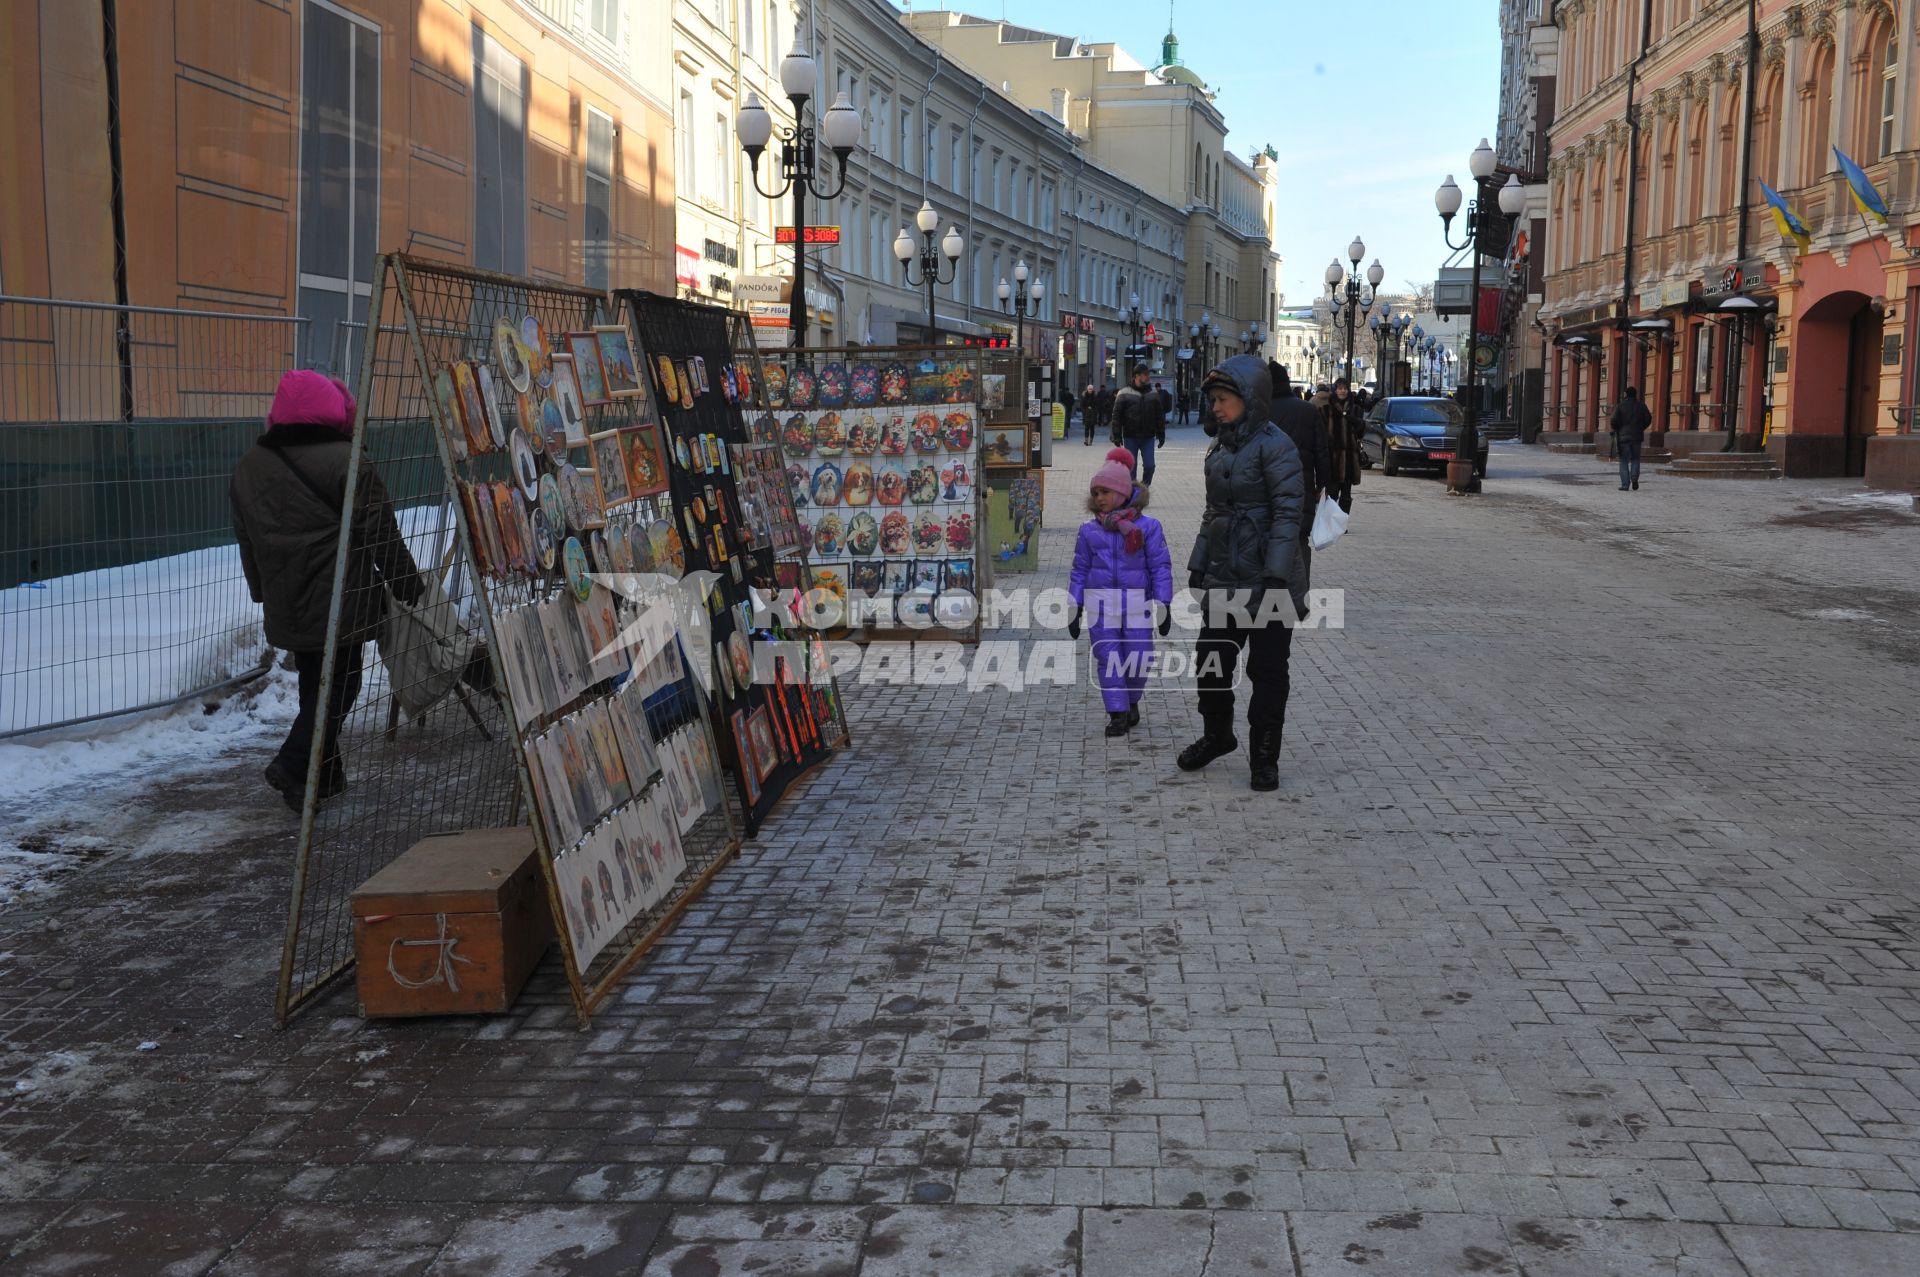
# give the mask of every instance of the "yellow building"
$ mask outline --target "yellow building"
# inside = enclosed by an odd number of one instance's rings
[[[1180,61],[1177,38],[1169,31],[1157,67],[1148,68],[1111,41],[1094,43],[950,11],[926,11],[904,15],[902,21],[948,55],[1034,110],[1056,118],[1085,146],[1089,159],[1181,211],[1184,275],[1172,291],[1176,309],[1161,314],[1183,331],[1209,313],[1229,342],[1256,322],[1269,332],[1277,316],[1282,260],[1274,250],[1275,183],[1271,156],[1262,153],[1245,162],[1226,150],[1227,123],[1202,79]]]

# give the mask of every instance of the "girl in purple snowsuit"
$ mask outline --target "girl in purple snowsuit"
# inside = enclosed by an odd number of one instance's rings
[[[1067,630],[1077,639],[1083,610],[1091,609],[1089,642],[1109,720],[1105,733],[1108,737],[1124,736],[1140,719],[1138,708],[1154,646],[1153,631],[1165,636],[1171,627],[1172,563],[1160,522],[1143,514],[1150,493],[1131,479],[1133,456],[1126,448],[1113,448],[1091,480],[1088,508],[1093,517],[1080,528],[1070,580],[1070,594],[1074,608]]]

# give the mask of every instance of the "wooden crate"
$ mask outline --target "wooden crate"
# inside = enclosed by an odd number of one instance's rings
[[[515,828],[470,830],[423,839],[365,882],[353,895],[359,996],[363,1015],[376,1017],[507,1012],[552,937],[551,918],[530,827]]]

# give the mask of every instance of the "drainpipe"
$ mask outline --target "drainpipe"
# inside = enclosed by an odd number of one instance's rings
[[[103,50],[110,170],[110,210],[113,236],[112,265],[116,304],[116,341],[119,370],[120,420],[131,423],[134,416],[134,396],[127,266],[127,248],[117,23],[117,0],[102,0]]]
[[[1758,70],[1761,54],[1756,0],[1748,0],[1746,107],[1744,113],[1736,265],[1746,261],[1749,249],[1750,195],[1752,185],[1753,134]],[[1727,438],[1721,452],[1735,452],[1738,441],[1739,413],[1744,407],[1744,387],[1746,346],[1749,339],[1747,316],[1741,313],[1736,319],[1733,366],[1725,371],[1733,403],[1729,405]]]
[[[1625,333],[1628,324],[1634,276],[1634,226],[1638,205],[1639,181],[1639,145],[1640,124],[1635,108],[1638,73],[1650,50],[1653,0],[1644,0],[1640,49],[1629,68],[1625,115],[1629,129],[1629,165],[1621,300],[1615,322],[1616,329]],[[1615,361],[1614,398],[1616,405],[1623,398],[1626,381],[1626,360],[1623,352]]]

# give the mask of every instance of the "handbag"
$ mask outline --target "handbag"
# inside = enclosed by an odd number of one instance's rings
[[[1323,495],[1318,504],[1312,523],[1309,543],[1314,550],[1321,550],[1330,546],[1342,536],[1347,529],[1350,519],[1349,513],[1341,508],[1337,501],[1330,495]]]

